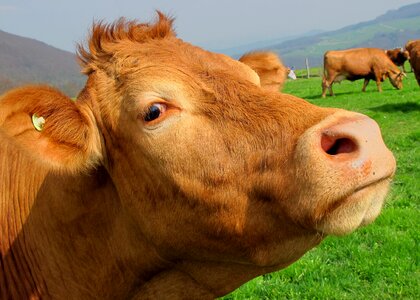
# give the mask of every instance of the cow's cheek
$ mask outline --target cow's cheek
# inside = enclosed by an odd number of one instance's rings
[[[237,200],[243,198],[237,187],[231,184],[237,181],[237,177],[234,173],[235,165],[225,148],[224,143],[213,129],[204,123],[197,127],[187,122],[176,124],[164,131],[154,133],[145,140],[146,144],[139,145],[143,150],[137,152],[142,153],[146,151],[146,155],[137,159],[149,162],[142,164],[149,170],[138,170],[135,185],[141,185],[145,182],[150,183],[149,187],[144,188],[147,192],[148,199],[141,199],[137,201],[141,214],[148,215],[145,225],[157,245],[163,244],[167,241],[173,241],[173,236],[180,236],[177,244],[182,245],[181,241],[192,246],[193,240],[202,240],[204,235],[210,232],[210,235],[219,234],[229,228],[234,231],[240,227],[240,218],[230,218],[235,213],[241,211],[241,205]],[[152,182],[149,178],[141,178],[150,174],[155,174],[159,172]],[[235,206],[236,212],[229,210]],[[201,233],[196,228],[202,228]],[[213,224],[219,224],[218,228]]]

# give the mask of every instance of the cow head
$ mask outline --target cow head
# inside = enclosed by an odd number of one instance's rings
[[[404,72],[399,71],[399,70],[397,67],[396,70],[392,70],[388,75],[391,83],[394,87],[398,89],[402,89],[403,87],[403,78],[407,76],[406,75]]]
[[[172,21],[162,15],[156,24],[138,24],[121,21],[111,26],[99,24],[94,26],[87,50],[80,48],[80,56],[85,72],[89,77],[88,84],[78,101],[93,101],[92,107],[104,139],[103,150],[107,168],[127,208],[141,225],[143,232],[164,255],[196,258],[220,259],[221,252],[228,259],[267,265],[280,264],[289,259],[305,237],[312,236],[311,246],[319,241],[317,237],[327,234],[346,234],[362,224],[371,222],[379,213],[395,163],[392,155],[383,144],[376,124],[362,115],[331,109],[320,108],[292,96],[265,92],[259,86],[259,80],[250,68],[225,56],[208,52],[177,39],[171,28]],[[299,255],[308,247],[303,248],[295,253]]]

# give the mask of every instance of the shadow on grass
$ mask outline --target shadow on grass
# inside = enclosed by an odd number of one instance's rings
[[[347,92],[337,92],[339,93],[334,92],[334,96],[330,96],[329,93],[327,93],[326,98],[322,98],[321,95],[321,91],[319,94],[303,97],[306,99],[313,99],[311,100],[317,99],[327,99],[331,98],[333,99],[337,97],[340,97],[344,95],[350,95],[355,94],[353,95],[360,94],[369,94],[373,92],[371,91],[364,92],[358,91],[349,91]]]
[[[413,102],[404,102],[406,103],[386,104],[380,106],[369,108],[369,110],[379,112],[387,112],[385,113],[399,112],[408,113],[406,112],[420,111],[420,104]]]

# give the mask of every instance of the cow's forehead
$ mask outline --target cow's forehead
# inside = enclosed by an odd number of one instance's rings
[[[191,79],[198,80],[202,77],[202,73],[210,75],[214,73],[218,73],[218,78],[214,79],[224,80],[223,73],[227,77],[235,77],[239,80],[244,80],[260,85],[260,80],[256,72],[246,65],[225,55],[211,52],[184,42],[176,38],[164,38],[166,39],[153,41],[143,44],[135,44],[124,46],[125,51],[119,50],[114,57],[117,59],[132,61],[128,65],[128,70],[120,70],[121,72],[144,73],[149,68],[157,69],[154,74],[160,69],[164,72],[170,72],[170,70],[177,70],[179,74],[182,73],[187,76],[191,76]],[[173,78],[175,82],[178,78]]]

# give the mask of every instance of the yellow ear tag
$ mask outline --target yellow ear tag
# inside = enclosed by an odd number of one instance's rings
[[[45,119],[43,117],[39,117],[35,114],[33,114],[32,117],[32,122],[34,126],[37,131],[42,131],[45,123]]]

